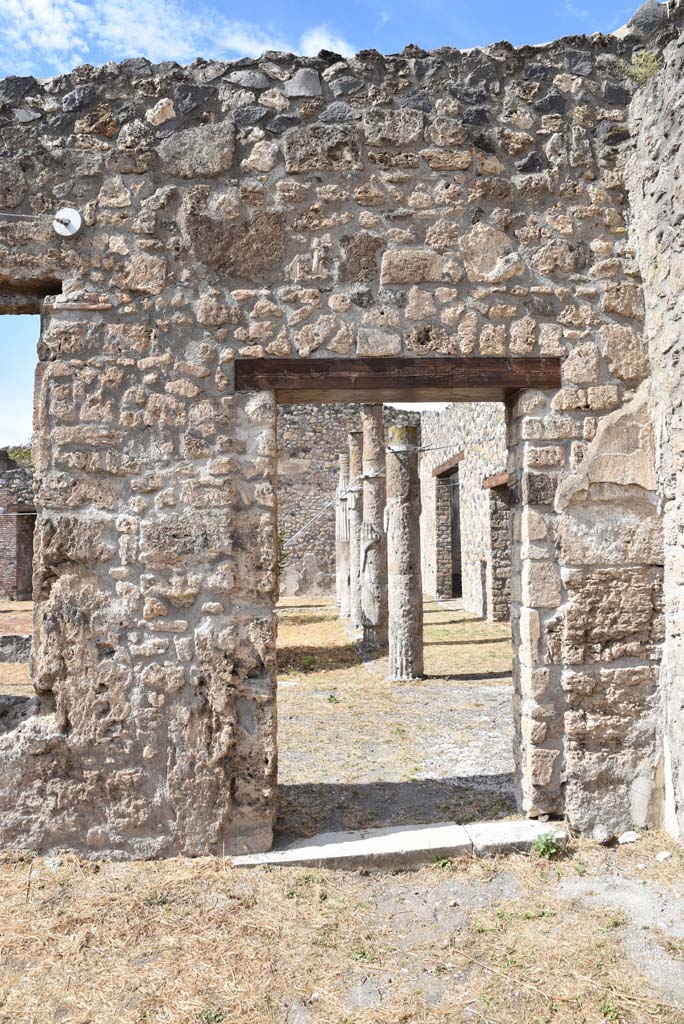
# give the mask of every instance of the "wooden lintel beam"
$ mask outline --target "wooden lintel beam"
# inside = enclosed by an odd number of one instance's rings
[[[461,401],[504,401],[522,389],[558,389],[561,384],[560,360],[556,358],[528,357],[397,357],[316,358],[239,358],[235,360],[235,387],[238,392],[269,390],[275,392],[278,400],[286,404],[311,402]]]
[[[432,470],[433,477],[444,477],[451,476],[457,470],[459,465],[465,458],[465,451],[461,451]]]
[[[490,489],[498,487],[508,486],[511,481],[511,475],[506,472],[484,478],[482,484],[482,489]]]

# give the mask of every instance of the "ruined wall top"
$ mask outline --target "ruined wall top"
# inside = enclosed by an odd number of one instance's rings
[[[627,140],[623,113],[634,86],[624,68],[634,50],[673,35],[683,15],[650,3],[658,11],[622,36],[569,37],[543,46],[515,48],[505,42],[465,52],[446,47],[429,52],[413,46],[388,57],[369,49],[348,60],[323,50],[315,59],[269,51],[257,60],[198,61],[187,67],[137,58],[96,68],[88,65],[49,80],[10,77],[0,83],[0,212],[42,215],[69,204],[84,212],[86,229],[77,240],[57,240],[47,216],[34,221],[0,217],[0,294],[0,308],[18,311],[17,289],[42,293],[62,289],[70,300],[100,295],[108,270],[116,290],[149,297],[190,283],[183,270],[193,263],[206,282],[284,287],[310,282],[310,295],[285,294],[281,301],[305,307],[293,312],[297,325],[321,305],[314,291],[342,285],[364,328],[402,327],[405,298],[394,291],[373,315],[363,316],[376,299],[368,293],[378,275],[383,288],[410,283],[456,283],[465,273],[471,281],[520,284],[521,261],[506,233],[513,224],[500,208],[541,203],[562,188],[562,159],[569,159],[576,178],[618,186],[612,171],[616,149]],[[301,337],[263,325],[275,316],[273,309],[245,310],[245,297],[224,304],[222,295],[206,293],[197,311],[199,326],[236,327],[236,342],[269,354],[310,353],[323,346],[344,355],[355,346],[344,300],[314,319]],[[443,350],[447,331],[460,319],[452,309],[440,330],[413,330],[407,345],[412,351]],[[466,211],[473,230],[463,243],[463,261],[443,257],[458,245],[444,218]],[[396,330],[392,339],[362,335],[358,353],[392,354],[403,347]],[[582,256],[557,246],[543,262],[575,271]],[[414,329],[432,303],[415,295],[406,327]],[[429,236],[409,226],[408,217],[427,228],[431,212],[440,216]],[[138,238],[137,251],[115,235],[122,227]],[[411,256],[384,250],[418,244],[425,250]],[[564,155],[561,135],[572,130],[571,149]]]

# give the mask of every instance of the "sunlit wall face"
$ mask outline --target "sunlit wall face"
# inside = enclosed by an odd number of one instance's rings
[[[18,445],[28,442],[32,433],[32,416],[35,366],[37,361],[36,348],[40,330],[40,318],[36,316],[0,316],[0,448],[10,445]]]

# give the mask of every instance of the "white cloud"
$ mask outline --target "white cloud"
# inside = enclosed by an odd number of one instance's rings
[[[227,18],[217,12],[190,5],[190,0],[159,0],[143,3],[138,0],[91,0],[87,4],[76,0],[0,0],[0,75],[35,70],[37,66],[53,71],[65,71],[82,62],[96,63],[133,56],[145,56],[154,61],[169,60],[188,62],[199,56],[218,58],[258,55],[268,49],[292,51],[298,48],[277,32],[247,21]],[[299,49],[308,56],[324,48],[351,56],[354,47],[323,24],[304,32]]]
[[[355,54],[354,46],[341,37],[336,35],[324,25],[320,25],[309,30],[302,35],[300,41],[300,52],[306,56],[315,56],[320,50],[325,49],[339,54],[347,58]]]
[[[592,13],[588,9],[579,7],[571,0],[565,0],[562,11],[557,13],[557,15],[569,17],[580,20],[586,20],[592,18]]]

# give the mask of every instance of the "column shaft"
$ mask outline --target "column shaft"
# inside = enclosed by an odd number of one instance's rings
[[[349,564],[350,586],[350,616],[352,628],[361,629],[362,624],[360,568],[361,564],[361,553],[360,549],[363,512],[362,455],[362,433],[358,431],[349,432],[349,485],[347,499],[347,507],[349,526]]]
[[[336,510],[336,575],[337,601],[341,616],[346,617],[350,614],[349,548],[349,530],[347,506],[347,491],[349,480],[349,453],[341,453],[339,457],[339,473]]]
[[[414,426],[394,426],[389,429],[387,460],[387,521],[389,646],[388,679],[392,681],[421,678],[423,674],[423,614],[420,533],[421,500],[418,467],[418,428]]]
[[[384,522],[386,489],[385,478],[385,444],[382,405],[363,405],[361,414],[363,433],[363,521],[361,535],[361,576],[363,639],[368,649],[383,650],[387,645],[387,546]]]

